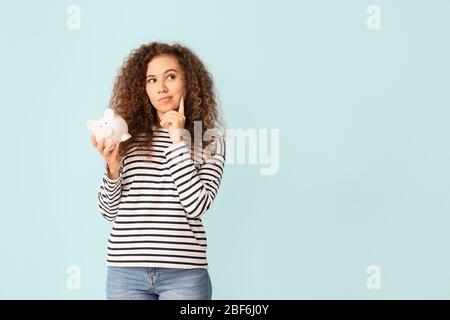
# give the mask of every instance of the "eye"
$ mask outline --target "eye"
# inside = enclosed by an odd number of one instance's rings
[[[167,78],[172,77],[173,79],[177,77],[176,76],[172,74],[169,74],[167,77]],[[153,78],[151,78],[147,80],[147,83],[153,83],[151,82],[156,79]]]

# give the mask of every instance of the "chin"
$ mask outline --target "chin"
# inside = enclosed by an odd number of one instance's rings
[[[165,113],[169,111],[174,109],[174,107],[172,106],[161,106],[157,108],[156,107],[157,111],[159,111],[161,113]]]
[[[163,112],[165,112],[176,109],[176,106],[171,105],[169,106],[165,106],[161,108]]]

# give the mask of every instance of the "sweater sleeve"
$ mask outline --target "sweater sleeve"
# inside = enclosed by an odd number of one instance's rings
[[[98,193],[98,201],[97,201],[100,212],[105,219],[112,221],[116,218],[120,202],[122,190],[121,183],[122,185],[122,165],[119,172],[119,176],[117,179],[113,180],[109,178],[106,171],[103,176],[102,184]]]
[[[188,218],[200,218],[210,207],[217,194],[222,178],[225,162],[225,141],[223,137],[219,136],[214,136],[211,143],[206,149],[211,151],[209,156],[207,153],[198,169],[194,165],[189,148],[186,142],[182,141],[171,145],[165,149],[164,153],[168,164],[170,174],[173,179],[177,189],[181,203],[184,208]]]

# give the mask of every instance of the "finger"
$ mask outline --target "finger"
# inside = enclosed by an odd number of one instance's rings
[[[103,154],[103,153],[105,138],[101,138],[97,145],[97,148],[100,153]]]
[[[97,142],[95,138],[95,136],[93,133],[91,136],[91,143],[96,149],[97,145]]]
[[[175,113],[169,113],[171,114],[166,113],[165,115],[161,117],[161,122],[164,121],[171,121],[169,122],[184,120],[184,116],[180,114],[175,111],[173,112]]]
[[[114,148],[112,149],[111,150],[111,156],[115,157],[116,159],[118,154],[119,148],[119,146],[120,142],[118,142],[114,144]]]
[[[161,127],[165,128],[166,124],[170,124],[170,121],[166,120],[162,121],[161,120],[160,125]]]
[[[182,95],[180,102],[178,110],[178,112],[182,114],[183,116],[184,114],[184,99]]]
[[[163,126],[167,123],[171,123],[172,124],[178,120],[179,120],[179,118],[172,115],[167,115],[164,120],[163,119],[160,123],[161,126]]]
[[[170,119],[168,115],[166,113],[165,115],[161,117],[160,125],[163,126],[168,122],[169,122],[169,118]]]
[[[166,118],[167,117],[173,113],[174,112],[176,111],[172,110],[169,110],[169,111],[163,114],[160,118],[161,120],[165,120]]]
[[[116,153],[118,153],[120,146],[120,142],[117,142],[116,144],[113,152]]]
[[[107,145],[109,146],[105,146],[105,147],[102,154],[103,154],[104,157],[107,158],[111,157],[112,154],[114,149],[113,146],[115,145]]]
[[[110,160],[108,160],[110,157],[110,152],[109,150],[105,148],[102,153],[103,158],[108,161]]]
[[[105,149],[110,150],[114,147],[114,141],[111,139],[107,139],[105,145]]]
[[[112,143],[109,148],[110,149],[108,150],[113,152],[116,147],[117,143]]]
[[[170,110],[164,114],[160,117],[161,120],[165,120],[167,117],[171,116],[175,116],[181,119],[184,119],[185,118],[184,115],[174,110]]]
[[[116,144],[116,145],[112,153],[113,153],[113,154],[115,158],[120,160],[119,153],[120,146],[120,142],[119,142],[117,143]]]
[[[160,117],[160,119],[161,121],[166,120],[167,116],[168,116],[170,111],[169,111],[165,113]]]

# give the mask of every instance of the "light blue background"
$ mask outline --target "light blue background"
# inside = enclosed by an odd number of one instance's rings
[[[2,123],[0,269],[0,299],[104,299],[106,246],[111,224],[102,218],[95,205],[103,171],[103,161],[90,144],[86,120],[98,118],[107,106],[117,69],[132,49],[151,41],[179,42],[192,48],[201,57],[213,75],[229,128],[280,129],[280,169],[278,175],[261,176],[260,165],[228,165],[219,195],[204,220],[208,238],[208,254],[214,299],[383,299],[450,298],[450,214],[450,151],[448,146],[450,89],[450,1],[255,1],[11,1],[3,3],[0,13],[1,54],[0,71]],[[81,29],[71,31],[66,28],[66,8],[73,3],[81,7]],[[367,30],[367,7],[373,3],[381,6],[381,31]],[[381,268],[381,290],[368,290],[366,267],[375,264]],[[70,290],[66,287],[68,265],[81,267],[81,290]]]

